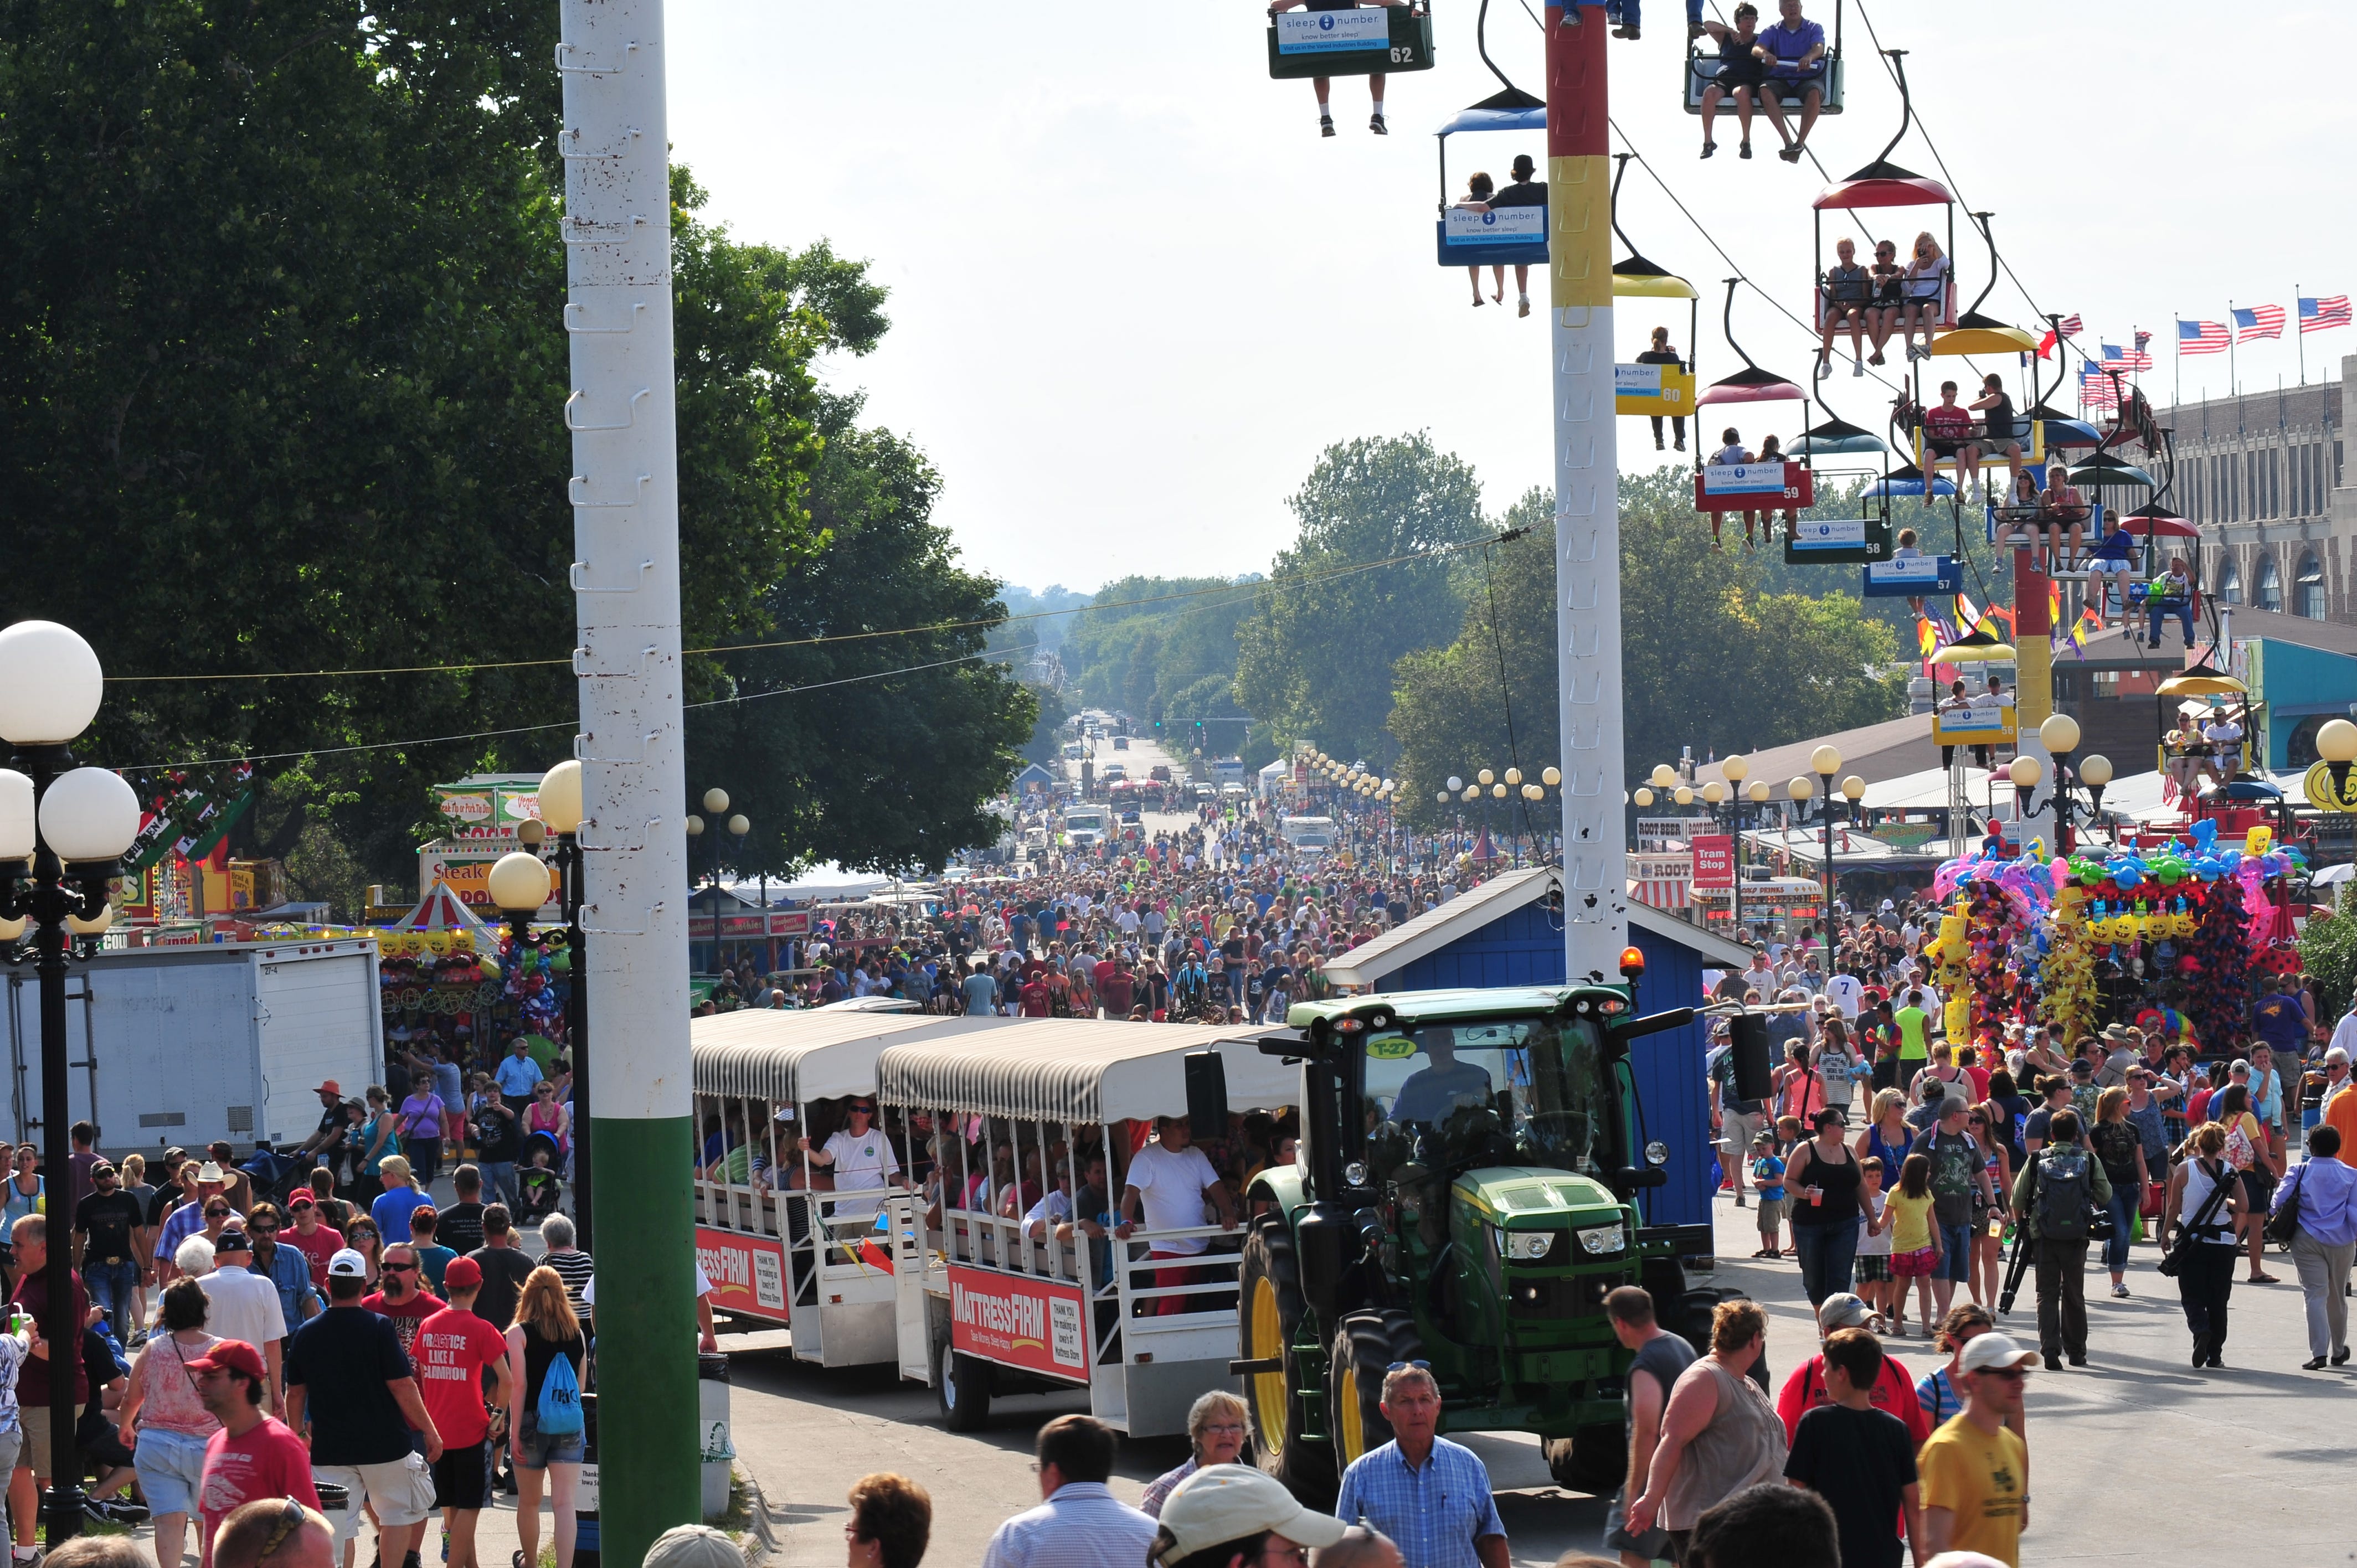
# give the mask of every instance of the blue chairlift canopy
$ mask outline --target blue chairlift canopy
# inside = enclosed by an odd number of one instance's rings
[[[1485,103],[1467,108],[1438,128],[1435,134],[1443,138],[1461,133],[1480,132],[1544,132],[1546,122],[1544,104],[1533,107],[1493,107]]]
[[[1924,476],[1921,470],[1911,464],[1893,471],[1888,478],[1868,482],[1864,492],[1866,496],[1885,499],[1902,497],[1923,498],[1926,494]],[[1957,492],[1955,486],[1946,478],[1936,478],[1929,493],[1933,498],[1953,497]]]

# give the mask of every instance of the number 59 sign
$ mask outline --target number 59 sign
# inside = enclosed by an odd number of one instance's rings
[[[1813,472],[1800,461],[1707,466],[1695,475],[1695,505],[1697,510],[1714,512],[1776,510],[1805,508],[1814,503]]]

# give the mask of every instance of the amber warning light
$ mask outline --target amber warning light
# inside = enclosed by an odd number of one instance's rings
[[[1632,979],[1642,975],[1645,968],[1645,961],[1641,950],[1632,946],[1623,950],[1618,965],[1623,976]]]

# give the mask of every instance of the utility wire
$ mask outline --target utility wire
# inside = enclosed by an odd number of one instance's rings
[[[1305,586],[1415,560],[1439,558],[1492,542],[1491,535],[1480,538],[1317,572],[1257,579],[1140,598],[1014,615],[811,637],[683,649],[683,655],[707,655],[771,650],[997,627],[1049,618],[1162,604],[1218,594],[1252,595],[1270,586]],[[572,660],[568,658],[356,669],[106,677],[110,684],[357,677],[468,672],[491,670],[570,666]]]

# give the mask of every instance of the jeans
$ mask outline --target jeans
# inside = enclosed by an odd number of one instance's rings
[[[506,1204],[512,1213],[520,1205],[520,1195],[515,1176],[515,1169],[513,1161],[480,1161],[477,1164],[485,1183],[486,1190],[495,1195],[495,1200]]]
[[[1932,1277],[1956,1283],[1968,1283],[1971,1277],[1970,1270],[1975,1228],[1968,1222],[1952,1225],[1939,1222],[1939,1227],[1943,1253],[1939,1270]]]
[[[2050,1358],[2066,1353],[2076,1360],[2086,1357],[2088,1330],[2083,1285],[2088,1243],[2084,1240],[2039,1240],[2035,1244],[2035,1280],[2040,1352]]]
[[[2348,1346],[2346,1286],[2357,1248],[2349,1244],[2329,1246],[2316,1240],[2303,1229],[2296,1232],[2289,1250],[2304,1297],[2309,1343],[2311,1358],[2322,1358],[2344,1351]]]
[[[2183,1265],[2178,1277],[2181,1304],[2192,1337],[2192,1349],[2198,1361],[2220,1354],[2227,1334],[2229,1302],[2241,1248],[2218,1242],[2195,1240],[2185,1247]]]
[[[1675,440],[1679,446],[1683,447],[1685,437],[1685,418],[1682,415],[1667,415],[1672,424]],[[1658,448],[1662,443],[1663,416],[1660,415],[1650,416],[1653,438]]]
[[[2169,603],[2152,603],[2148,601],[2149,623],[2148,643],[2157,647],[2162,632],[2162,623],[2165,617],[2173,613],[2181,624],[2185,645],[2190,648],[2195,638],[2190,605],[2183,602]]]
[[[141,1268],[135,1261],[127,1259],[116,1263],[87,1262],[81,1273],[91,1303],[107,1310],[109,1323],[119,1337],[127,1337],[136,1326],[133,1314],[135,1295],[140,1282]]]
[[[2141,1195],[2132,1179],[2125,1183],[2115,1183],[2109,1207],[2113,1221],[2113,1235],[2104,1242],[2104,1256],[2107,1269],[2114,1273],[2124,1273],[2128,1262],[2135,1219],[2140,1208]]]
[[[1796,1223],[1793,1228],[1795,1249],[1799,1258],[1804,1288],[1813,1310],[1829,1295],[1851,1291],[1858,1231],[1855,1221],[1824,1224]]]

